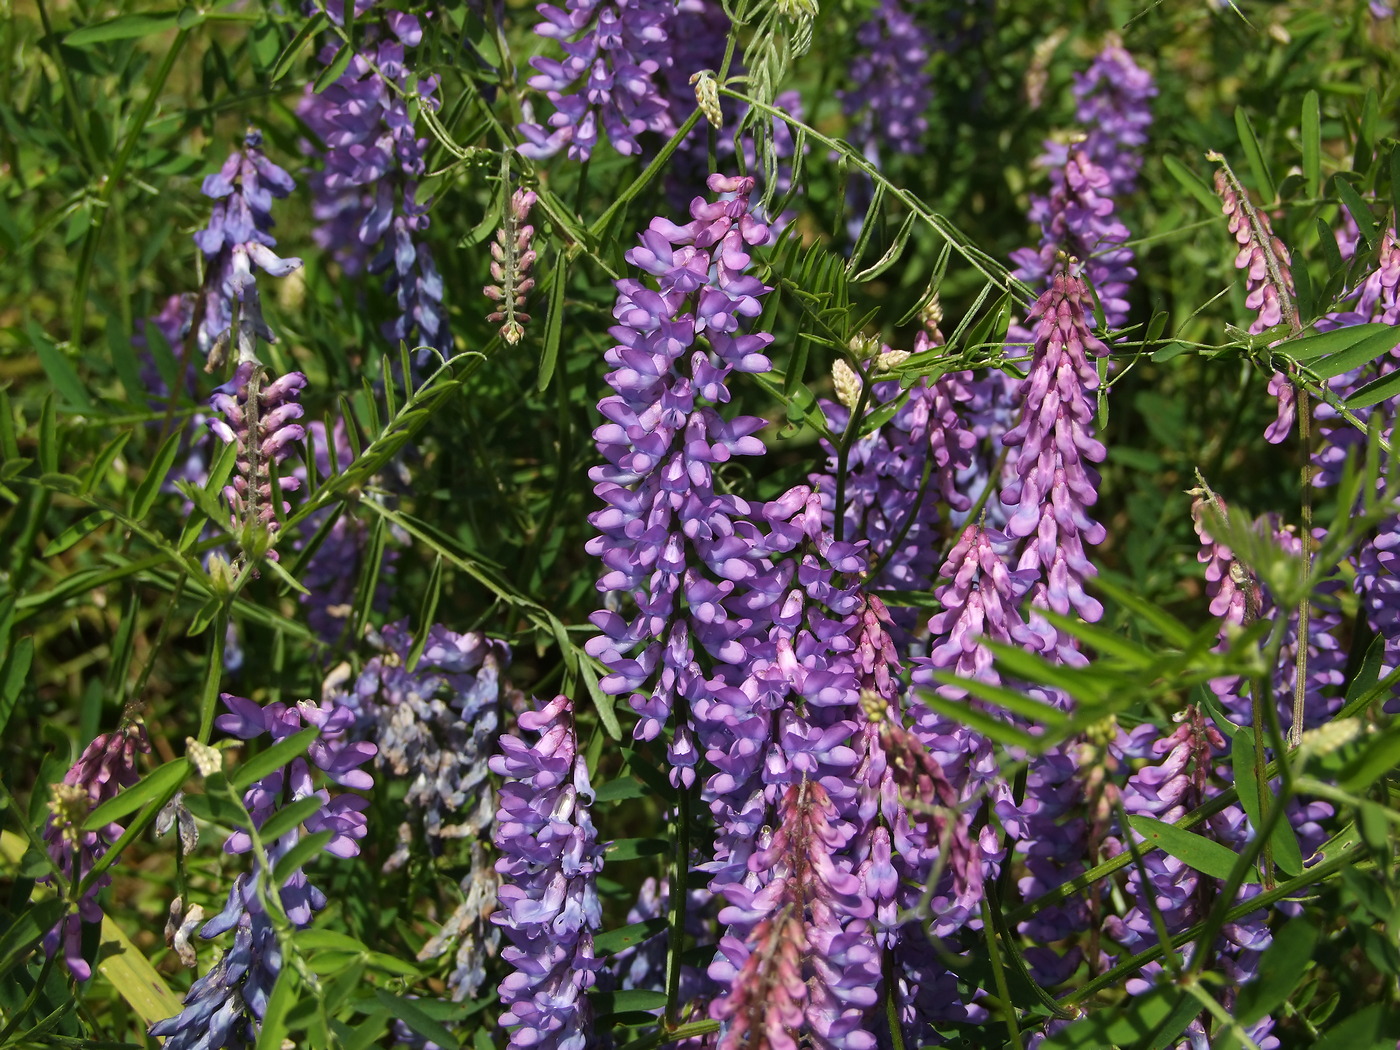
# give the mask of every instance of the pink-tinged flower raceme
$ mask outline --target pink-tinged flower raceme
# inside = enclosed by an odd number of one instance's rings
[[[594,798],[585,761],[579,754],[569,698],[560,695],[541,709],[520,714],[519,728],[539,736],[533,744],[513,735],[503,736],[489,766],[505,780],[501,789],[495,842],[502,855],[496,866],[502,878],[499,909],[492,918],[510,940],[501,957],[514,968],[500,985],[501,1001],[508,1007],[500,1022],[510,1028],[511,1050],[582,1050],[588,1043],[591,1018],[584,992],[595,984],[602,962],[593,956],[593,936],[601,927],[601,908],[595,883],[604,859],[588,810]]]
[[[61,875],[71,885],[81,883],[126,829],[114,822],[89,831],[82,828],[91,811],[138,781],[137,755],[151,752],[144,726],[134,722],[118,731],[96,737],[87,747],[59,784],[54,785],[44,835],[47,852]],[[112,881],[106,873],[97,877],[80,896],[76,913],[69,913],[43,940],[50,957],[62,948],[65,963],[75,979],[82,981],[91,977],[91,965],[83,958],[81,944],[82,923],[101,923],[103,913],[97,902],[98,892]]]
[[[507,344],[516,345],[523,336],[523,325],[530,320],[530,315],[522,311],[528,294],[536,282],[529,272],[538,255],[531,247],[535,228],[525,222],[537,198],[536,192],[522,188],[515,191],[506,207],[504,220],[491,247],[492,260],[489,271],[497,283],[484,287],[483,292],[488,298],[500,304],[499,309],[489,314],[487,320],[494,323],[503,322],[500,332]]]

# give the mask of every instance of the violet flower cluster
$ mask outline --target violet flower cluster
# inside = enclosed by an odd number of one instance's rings
[[[270,541],[278,530],[277,516],[291,508],[284,500],[279,507],[274,491],[274,473],[306,436],[303,427],[293,421],[302,417],[303,409],[296,399],[307,382],[305,376],[295,371],[269,381],[265,368],[253,361],[240,364],[231,383],[232,393],[215,393],[210,404],[220,415],[210,420],[209,427],[223,442],[236,446],[236,475],[223,493],[233,513],[232,524],[245,549],[262,549],[252,538],[259,531]],[[286,493],[300,488],[300,480],[293,474],[283,475],[276,473],[277,490]]]
[[[126,829],[114,822],[92,830],[82,828],[91,811],[138,781],[137,755],[151,752],[144,726],[133,722],[113,733],[97,736],[83,751],[76,763],[68,770],[60,784],[54,784],[43,838],[51,861],[66,883],[71,897],[96,865]],[[91,965],[82,957],[82,923],[100,923],[103,915],[96,896],[112,881],[105,873],[95,878],[77,898],[77,911],[68,913],[44,938],[44,948],[51,957],[62,947],[64,961],[73,977],[81,982],[91,978]]]
[[[1152,119],[1150,100],[1158,94],[1153,77],[1137,63],[1115,35],[1109,38],[1086,72],[1074,74],[1074,95],[1077,101],[1076,121],[1085,131],[1083,148],[1091,160],[1108,175],[1107,196],[1117,199],[1135,190]],[[1047,157],[1053,166],[1062,165],[1068,158],[1068,151],[1057,144],[1047,143]]]
[[[853,87],[841,96],[846,115],[857,118],[853,139],[872,161],[877,161],[881,147],[900,153],[918,154],[923,152],[922,138],[928,128],[927,114],[932,100],[931,77],[926,68],[932,48],[931,35],[916,22],[903,0],[881,0],[869,19],[855,31],[856,49],[850,72]]]
[[[532,744],[515,735],[503,735],[489,767],[503,779],[495,842],[502,855],[496,866],[502,878],[500,909],[491,917],[510,941],[501,956],[513,969],[500,985],[501,1000],[507,1007],[500,1024],[511,1028],[509,1044],[512,1049],[582,1050],[589,1042],[591,1016],[584,993],[595,984],[602,962],[593,954],[593,935],[603,924],[596,882],[603,865],[603,853],[588,811],[593,799],[586,762],[579,754],[571,701],[561,695],[539,710],[522,712],[518,720],[520,729],[539,736]]]
[[[526,156],[542,160],[566,148],[570,159],[588,160],[602,132],[620,154],[629,156],[641,152],[638,136],[648,131],[670,135],[675,125],[657,75],[669,64],[670,41],[666,21],[674,6],[673,0],[568,0],[563,9],[547,3],[537,5],[541,18],[534,29],[538,35],[558,41],[565,55],[563,61],[543,55],[530,60],[537,73],[528,81],[531,87],[542,92],[555,110],[544,126],[530,117],[518,128],[527,141],[518,148]]]
[[[430,202],[418,200],[418,180],[424,176],[427,140],[416,136],[411,104],[436,110],[437,77],[423,77],[411,86],[412,71],[405,59],[405,49],[419,46],[424,32],[416,16],[393,10],[385,12],[381,23],[364,27],[366,43],[337,81],[318,95],[308,87],[297,112],[325,147],[321,170],[312,176],[313,212],[320,224],[315,237],[322,247],[331,250],[347,274],[388,272],[386,288],[396,301],[397,317],[383,328],[385,337],[435,347],[446,352],[450,347],[443,301],[443,282],[425,238]],[[331,44],[321,55],[327,65],[337,50]]]
[[[215,201],[208,226],[193,237],[205,257],[206,274],[197,312],[199,317],[197,341],[201,351],[217,361],[232,340],[238,362],[256,361],[257,338],[272,343],[277,339],[263,317],[254,266],[276,277],[285,276],[302,266],[300,258],[279,256],[272,250],[277,243],[270,233],[272,199],[286,197],[296,188],[292,177],[263,154],[261,134],[249,129],[242,150],[233,152],[219,171],[204,178],[203,193]],[[237,333],[232,332],[237,314]]]
[[[233,930],[233,945],[187,993],[181,1013],[151,1026],[151,1035],[164,1038],[168,1050],[196,1050],[253,1046],[283,959],[277,928],[259,893],[260,885],[306,834],[330,833],[324,850],[337,858],[355,857],[366,831],[366,797],[344,792],[334,796],[313,777],[313,767],[331,782],[356,791],[368,791],[375,782],[360,766],[375,756],[374,744],[347,739],[354,722],[354,710],[331,701],[260,705],[226,693],[221,695],[227,713],[216,718],[216,727],[244,741],[268,735],[274,744],[310,726],[320,731],[304,756],[250,784],[242,798],[254,828],[261,828],[288,804],[315,797],[321,806],[257,850],[249,828],[236,828],[223,847],[230,854],[254,853],[252,870],[236,877],[223,910],[205,923],[200,932],[207,939]],[[325,895],[310,882],[299,866],[274,890],[277,906],[294,927],[305,927],[326,903]]]

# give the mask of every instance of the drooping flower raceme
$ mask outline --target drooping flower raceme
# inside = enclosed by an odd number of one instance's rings
[[[319,95],[309,87],[297,110],[325,147],[322,170],[311,176],[318,243],[331,250],[348,274],[388,272],[387,290],[396,300],[398,315],[383,327],[387,338],[432,346],[446,353],[450,347],[443,301],[443,282],[424,236],[429,224],[429,201],[418,201],[418,180],[424,176],[427,140],[417,137],[411,106],[437,108],[437,77],[422,77],[413,85],[404,50],[420,44],[423,30],[417,17],[393,10],[385,12],[381,24],[363,25],[367,41],[338,80]],[[332,45],[321,56],[328,65],[337,51]]]
[[[558,41],[565,53],[563,61],[542,55],[531,60],[537,72],[529,81],[531,87],[543,93],[555,110],[544,127],[530,118],[518,128],[527,141],[519,147],[521,153],[534,159],[546,158],[566,148],[571,159],[588,160],[602,132],[620,154],[632,156],[641,150],[637,137],[647,131],[670,134],[675,125],[657,76],[670,62],[666,20],[674,5],[673,0],[568,0],[563,9],[547,3],[537,5],[542,20],[534,27],[538,35]]]
[[[1273,232],[1268,216],[1243,199],[1233,176],[1222,166],[1215,173],[1215,188],[1222,201],[1222,211],[1228,220],[1228,228],[1239,248],[1234,266],[1246,273],[1246,306],[1258,314],[1247,330],[1256,334],[1287,320],[1297,320],[1292,300],[1295,293],[1288,250]],[[1283,442],[1291,431],[1296,415],[1296,397],[1293,384],[1285,374],[1275,371],[1269,380],[1268,391],[1277,398],[1277,418],[1265,431],[1265,439],[1274,444]]]
[[[1091,623],[1102,616],[1102,605],[1084,591],[1084,584],[1097,573],[1083,546],[1103,542],[1106,530],[1088,515],[1097,498],[1098,473],[1092,465],[1105,459],[1105,448],[1093,435],[1094,402],[1091,396],[1100,382],[1089,356],[1108,352],[1088,329],[1086,315],[1092,304],[1084,279],[1061,272],[1034,306],[1029,317],[1036,322],[1033,360],[1018,392],[1020,419],[1002,438],[1003,444],[1017,451],[1013,473],[1003,482],[1002,503],[1013,509],[1005,532],[1024,541],[1017,569],[1036,569],[1042,577],[1032,588],[1032,603],[1065,616],[1072,611]],[[1080,662],[1072,640],[1047,625],[1042,626],[1046,652],[1054,650],[1064,662]]]
[[[1107,196],[1117,198],[1133,192],[1142,162],[1142,152],[1152,120],[1150,100],[1158,94],[1152,75],[1138,65],[1116,36],[1111,36],[1086,72],[1074,74],[1074,94],[1077,101],[1076,119],[1086,133],[1083,150],[1108,176]]]
[[[347,739],[354,722],[354,710],[334,702],[260,705],[243,698],[221,694],[227,713],[216,718],[218,728],[242,740],[253,740],[267,733],[274,744],[312,726],[319,731],[305,755],[253,782],[242,799],[256,829],[261,829],[280,811],[295,802],[315,798],[321,805],[256,850],[249,828],[236,828],[224,846],[230,854],[252,853],[252,870],[236,877],[223,910],[203,925],[200,935],[208,939],[233,930],[233,944],[209,971],[192,985],[180,1014],[151,1026],[151,1035],[164,1037],[167,1050],[203,1050],[214,1047],[252,1047],[283,961],[276,928],[259,895],[259,886],[308,833],[329,832],[325,851],[341,859],[355,856],[366,831],[367,798],[346,792],[332,796],[328,788],[318,787],[313,768],[331,782],[360,792],[373,788],[373,778],[359,767],[375,755],[374,744]],[[299,866],[276,889],[276,902],[292,925],[305,928],[326,902],[325,895],[310,883]]]
[[[276,277],[285,276],[302,266],[299,257],[279,257],[273,250],[271,206],[273,198],[286,198],[296,186],[292,178],[263,154],[261,133],[251,129],[245,137],[243,150],[232,153],[219,171],[204,178],[202,193],[215,200],[208,226],[193,237],[206,259],[206,277],[200,295],[198,345],[205,354],[218,358],[232,340],[239,363],[256,360],[256,340],[277,341],[263,317],[254,266]],[[231,332],[237,310],[237,333]]]
[[[131,723],[118,731],[98,736],[88,745],[60,783],[53,786],[49,818],[43,833],[48,855],[71,888],[82,881],[125,831],[115,822],[90,831],[82,828],[91,811],[137,781],[136,755],[151,752],[145,729],[140,723]],[[96,897],[112,881],[103,873],[93,881],[78,900],[77,912],[68,914],[44,939],[44,947],[51,957],[62,947],[64,960],[75,979],[82,981],[91,977],[91,966],[83,957],[81,947],[82,923],[99,923],[103,916]]]
[[[496,867],[502,878],[499,909],[492,917],[510,942],[501,955],[514,969],[500,985],[501,998],[507,1009],[500,1022],[511,1029],[509,1043],[512,1050],[582,1050],[587,1045],[591,1019],[584,992],[594,985],[603,962],[593,956],[593,936],[601,927],[601,907],[595,886],[604,858],[588,811],[593,799],[585,760],[579,755],[571,701],[561,695],[537,711],[521,713],[519,728],[539,737],[532,744],[512,734],[500,737],[498,753],[490,760],[490,769],[503,779],[495,840],[501,855]]]

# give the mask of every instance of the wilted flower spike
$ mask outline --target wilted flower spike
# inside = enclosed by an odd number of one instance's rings
[[[593,937],[603,921],[595,882],[604,862],[589,812],[593,797],[585,760],[578,754],[571,701],[560,695],[542,709],[520,715],[520,728],[539,735],[533,745],[516,736],[503,736],[489,767],[503,779],[495,840],[501,855],[496,868],[503,878],[497,911],[492,917],[511,943],[500,955],[515,969],[500,983],[500,998],[507,1008],[500,1023],[510,1028],[509,1044],[512,1050],[581,1050],[588,1042],[591,1018],[584,992],[593,985],[603,962],[593,955]]]
[[[94,830],[83,830],[83,825],[91,811],[137,781],[136,755],[151,752],[144,727],[134,722],[121,730],[95,738],[65,775],[62,783],[54,786],[44,837],[50,858],[69,885],[80,883],[126,829],[115,822]],[[92,969],[81,953],[81,924],[100,922],[103,916],[96,900],[100,890],[111,883],[110,877],[103,874],[82,894],[76,913],[69,913],[43,940],[50,957],[62,947],[66,964],[76,980],[88,980]]]
[[[504,322],[500,331],[503,339],[510,345],[516,345],[523,335],[523,326],[531,317],[523,311],[527,295],[534,288],[535,280],[528,274],[537,256],[531,245],[535,228],[525,223],[537,197],[536,192],[522,188],[515,191],[505,211],[504,220],[491,247],[490,273],[497,283],[485,287],[483,291],[488,298],[500,304],[502,308],[486,316],[489,322]]]

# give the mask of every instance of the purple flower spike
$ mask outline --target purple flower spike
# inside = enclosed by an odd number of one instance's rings
[[[263,155],[261,134],[251,129],[245,137],[243,150],[232,153],[219,172],[205,177],[202,193],[215,200],[208,226],[193,236],[206,259],[206,279],[201,293],[202,313],[197,339],[201,351],[217,360],[229,342],[234,322],[234,302],[238,303],[238,329],[235,340],[238,362],[256,361],[256,339],[275,342],[276,337],[263,318],[253,265],[279,278],[301,267],[300,258],[281,258],[271,250],[277,243],[268,231],[272,228],[271,207],[273,198],[286,198],[296,186],[291,176]]]
[[[364,24],[363,50],[354,56],[344,74],[319,95],[309,85],[297,111],[324,145],[323,169],[312,176],[313,212],[320,224],[315,236],[321,247],[330,249],[347,274],[387,273],[386,290],[397,301],[397,316],[382,327],[386,338],[435,347],[447,353],[451,345],[443,302],[443,283],[423,235],[429,226],[429,201],[418,201],[416,186],[425,173],[426,139],[417,136],[409,101],[431,110],[438,106],[436,77],[419,78],[415,95],[404,50],[421,42],[422,30],[417,17],[389,10],[380,24]],[[328,65],[336,52],[328,47],[320,57]]]
[[[1152,122],[1150,102],[1158,93],[1152,75],[1138,65],[1116,36],[1112,36],[1086,72],[1075,75],[1074,94],[1078,102],[1076,118],[1087,133],[1084,149],[1092,160],[1109,175],[1108,197],[1121,197],[1133,191],[1142,162],[1142,147],[1147,143],[1147,132]]]
[[[669,135],[675,128],[658,76],[670,63],[670,42],[666,30],[667,17],[675,6],[673,0],[568,0],[565,10],[544,2],[537,7],[542,19],[535,27],[537,35],[557,40],[565,53],[564,61],[542,56],[531,60],[537,74],[529,79],[530,86],[542,92],[556,111],[548,120],[549,130],[529,118],[518,128],[527,141],[519,147],[521,154],[536,159],[548,158],[566,147],[570,158],[588,160],[598,140],[600,127],[619,154],[632,155],[641,152],[637,137],[648,131]]]
[[[81,828],[91,811],[137,781],[136,755],[150,753],[150,745],[143,725],[135,722],[113,733],[99,736],[88,745],[60,784],[54,785],[44,837],[49,856],[69,885],[80,883],[126,830],[115,822],[89,832]],[[81,954],[82,923],[101,923],[102,913],[96,899],[100,890],[112,882],[104,873],[82,894],[76,913],[69,913],[44,939],[44,947],[51,957],[62,946],[66,965],[76,980],[84,981],[91,977],[91,967]]]
[[[491,917],[512,943],[500,954],[515,970],[500,983],[501,1000],[507,1008],[500,1023],[511,1028],[509,1046],[514,1050],[582,1050],[587,1045],[591,1019],[584,993],[594,984],[602,962],[593,956],[593,934],[601,928],[601,907],[595,884],[604,860],[589,813],[593,797],[585,761],[578,755],[571,702],[560,695],[540,710],[520,714],[520,728],[539,735],[534,745],[514,736],[503,736],[489,767],[505,780],[501,788],[495,842],[502,855],[496,866],[503,879],[499,897],[500,909]]]
[[[851,69],[852,90],[842,97],[846,113],[857,117],[857,127],[852,137],[871,157],[883,146],[901,153],[923,153],[922,137],[929,127],[926,116],[932,100],[931,77],[926,68],[932,47],[930,34],[915,22],[902,0],[881,0],[872,17],[856,30],[857,47]]]
[[[1034,586],[1032,604],[1066,615],[1073,611],[1090,623],[1102,616],[1102,605],[1084,591],[1084,584],[1097,573],[1083,546],[1103,542],[1106,530],[1087,515],[1097,498],[1098,473],[1091,464],[1103,461],[1106,449],[1092,434],[1094,403],[1091,395],[1099,385],[1098,375],[1088,355],[1108,352],[1089,330],[1085,314],[1092,301],[1082,278],[1061,273],[1032,309],[1030,318],[1037,321],[1033,359],[1019,392],[1020,421],[1003,436],[1003,444],[1017,451],[1014,468],[1003,486],[1001,502],[1014,510],[1007,523],[1007,534],[1026,540],[1017,569],[1038,571],[1042,577]],[[1046,642],[1068,661],[1078,661],[1072,641],[1045,625]]]
[[[272,486],[272,469],[282,464],[305,436],[304,428],[293,421],[302,417],[302,408],[296,400],[306,383],[305,376],[296,371],[270,381],[262,366],[250,362],[241,364],[230,384],[233,393],[216,393],[209,403],[220,415],[210,420],[210,429],[227,444],[237,445],[237,475],[223,491],[233,513],[232,523],[236,532],[243,536],[245,548],[250,546],[250,530],[260,529],[272,537],[279,530]],[[297,491],[301,481],[290,473],[277,477],[281,492]],[[291,506],[284,501],[280,510],[284,514]]]

